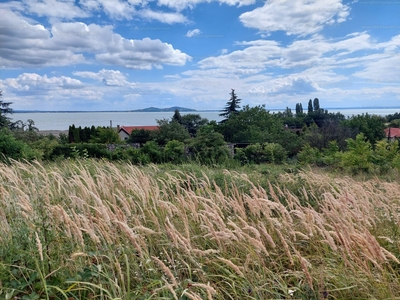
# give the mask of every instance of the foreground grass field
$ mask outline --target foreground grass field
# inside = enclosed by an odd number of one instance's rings
[[[27,164],[15,162],[11,165],[0,165],[0,298],[4,299],[393,299],[400,298],[400,183],[373,179],[363,182],[346,177],[330,176],[310,171],[276,175],[266,169],[262,172],[237,172],[184,165],[175,170],[170,166],[139,167],[102,161],[82,160],[46,165],[38,163]]]

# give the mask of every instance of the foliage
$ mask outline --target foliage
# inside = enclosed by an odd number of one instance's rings
[[[390,127],[399,128],[400,128],[400,119],[394,119],[392,120],[391,120],[388,126]]]
[[[70,126],[69,125],[68,134],[68,139],[69,143],[78,143],[80,142],[87,143],[92,140],[91,139],[95,138],[95,137],[98,132],[99,126],[96,130],[95,126],[81,128],[81,126],[80,125],[77,129],[74,124]]]
[[[378,166],[379,170],[381,173],[385,173],[389,171],[391,169],[396,158],[399,154],[399,143],[398,141],[390,142],[383,140],[382,141],[378,141],[375,146],[372,157],[372,161],[374,165]]]
[[[117,144],[121,143],[121,140],[117,132],[113,128],[105,127],[98,127],[94,135],[91,135],[90,140],[91,143],[106,144]]]
[[[363,133],[359,133],[355,139],[350,139],[352,138],[347,139],[347,151],[343,155],[342,160],[342,164],[344,168],[350,169],[353,173],[364,172],[369,172],[372,166],[372,159],[373,157],[372,146]]]
[[[156,120],[160,129],[154,132],[153,139],[160,145],[164,146],[170,141],[174,140],[183,142],[191,137],[187,129],[182,125],[176,121],[170,121],[167,119]]]
[[[303,165],[319,165],[321,162],[321,152],[316,148],[312,147],[308,144],[305,144],[300,152],[298,153],[297,158],[299,163]]]
[[[265,106],[259,106],[253,107],[245,106],[245,107],[220,125],[220,131],[223,135],[226,141],[233,143],[253,143],[274,142],[274,138],[282,132],[284,131],[284,126],[281,119],[271,114],[265,108]]]
[[[272,143],[265,143],[261,144],[257,143],[248,146],[243,149],[238,148],[236,151],[235,158],[239,160],[243,164],[250,163],[254,163],[258,164],[263,163],[278,163],[276,164],[282,163],[286,160],[287,154],[284,148],[280,144]]]
[[[77,156],[77,153],[86,153],[88,157],[93,158],[108,158],[112,157],[112,152],[107,150],[106,145],[102,144],[84,143],[80,143],[73,146],[67,144],[63,144],[55,145],[50,155],[50,160],[55,160],[60,157],[65,158],[73,158]]]
[[[10,162],[10,159],[18,160],[22,159],[30,160],[34,159],[38,154],[28,145],[22,141],[16,139],[8,129],[0,129],[0,162]]]
[[[167,143],[164,149],[164,157],[166,161],[174,163],[180,163],[184,161],[185,159],[185,144],[181,142],[173,140]]]
[[[2,92],[0,89],[0,129],[3,128],[8,128],[10,125],[11,124],[10,119],[8,116],[8,115],[13,113],[13,111],[11,107],[9,106],[13,103],[9,102],[5,102],[2,100],[1,99],[3,95],[2,96]]]
[[[184,126],[187,130],[189,133],[191,137],[195,137],[197,133],[198,130],[203,126],[208,124],[209,123],[208,119],[204,118],[203,118],[198,114],[186,114],[181,117],[181,119],[180,124]]]
[[[387,115],[385,118],[387,122],[390,122],[397,119],[397,120],[400,119],[400,112],[395,112],[397,113]]]
[[[236,90],[232,89],[230,95],[231,96],[225,107],[221,112],[220,116],[225,117],[224,121],[228,119],[234,115],[237,114],[240,108],[240,105],[241,99],[239,99],[235,93],[235,91]]]
[[[149,141],[153,139],[153,136],[152,131],[143,129],[133,129],[131,133],[126,141],[128,143],[135,143],[144,144]]]
[[[144,154],[148,157],[148,161],[154,163],[158,163],[162,162],[163,158],[162,151],[158,144],[154,141],[147,141],[140,150],[140,152]]]
[[[302,117],[304,115],[303,108],[301,103],[296,103],[296,117]]]
[[[214,131],[212,126],[203,126],[199,131],[196,137],[191,140],[189,146],[190,146],[190,150],[195,159],[201,163],[208,164],[219,164],[225,162],[230,156],[230,152],[223,137],[220,133]]]
[[[371,115],[367,113],[367,114],[358,115],[348,119],[343,122],[345,126],[356,129],[361,133],[363,133],[367,140],[373,145],[378,141],[384,138],[385,118],[375,115]]]

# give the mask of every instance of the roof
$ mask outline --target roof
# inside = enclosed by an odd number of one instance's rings
[[[131,134],[133,130],[142,130],[140,129],[152,131],[154,130],[158,130],[159,128],[159,126],[120,126],[118,133],[121,131],[123,131],[127,133],[129,135]]]
[[[396,138],[394,137],[400,138],[400,128],[387,128],[383,131],[385,131],[385,136],[388,138]],[[390,135],[389,137],[389,133],[390,131]]]

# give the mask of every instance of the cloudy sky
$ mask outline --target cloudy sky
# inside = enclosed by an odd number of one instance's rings
[[[299,101],[305,107],[309,99],[319,98],[323,108],[400,106],[400,1],[334,0],[89,0],[38,0],[4,1],[0,2],[0,88],[3,92],[3,100],[13,102],[13,109],[32,110],[130,110],[153,106],[160,107],[180,106],[198,109],[221,109],[229,99],[232,87],[244,104],[252,106],[263,104],[272,109],[289,107],[293,109]]]

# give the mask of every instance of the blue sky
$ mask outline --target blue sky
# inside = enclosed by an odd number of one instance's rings
[[[400,1],[282,0],[154,0],[24,0],[20,1],[0,1],[0,88],[3,92],[3,100],[13,102],[12,108],[20,110],[129,110],[153,106],[160,107],[180,106],[198,109],[222,109],[228,100],[231,89],[235,90],[243,105],[265,105],[267,109],[294,108],[296,103],[302,103],[305,108],[309,99],[319,98],[321,106],[325,108],[400,106]]]

